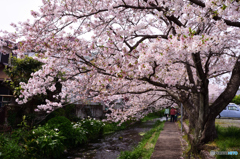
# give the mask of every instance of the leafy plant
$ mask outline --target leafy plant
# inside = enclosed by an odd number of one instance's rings
[[[48,157],[55,158],[59,158],[64,151],[65,147],[63,143],[65,137],[61,135],[61,134],[57,128],[54,129],[50,128],[48,124],[44,125],[46,126],[40,126],[37,128],[32,130],[30,135],[26,143],[26,145],[25,147],[29,156],[36,158]]]
[[[73,135],[73,129],[71,123],[71,121],[65,117],[63,116],[58,116],[56,117],[55,117],[49,120],[47,123],[48,124],[50,128],[54,129],[57,128],[60,132],[61,135],[66,137],[66,140],[64,142],[65,145],[70,146],[71,146],[72,143],[71,142],[72,138],[76,137],[71,135]]]
[[[0,158],[8,159],[12,159],[19,158],[20,155],[22,159],[23,158],[25,157],[25,150],[20,144],[19,146],[18,139],[12,138],[11,138],[3,134],[1,134],[0,137]]]
[[[72,121],[76,122],[80,120],[80,118],[78,118],[75,114],[75,106],[74,104],[70,104],[63,107],[64,108],[59,108],[55,110],[48,115],[44,121],[45,122],[41,122],[43,123],[46,122],[51,119],[58,116],[63,116],[67,118],[71,121]]]
[[[50,127],[55,128],[57,127],[60,131],[64,132],[68,130],[65,129],[71,128],[71,121],[65,117],[63,116],[58,116],[56,117],[55,117],[49,120],[47,123]]]
[[[79,122],[75,122],[77,123],[72,123],[72,126],[73,130],[71,136],[72,137],[68,137],[68,141],[69,139],[72,144],[72,146],[75,146],[81,144],[86,143],[88,139],[87,136],[87,130],[83,128],[81,123]]]
[[[102,129],[104,125],[104,123],[98,120],[95,120],[93,117],[93,119],[89,117],[86,119],[84,119],[80,121],[80,122],[82,126],[82,128],[84,128],[87,132],[86,131],[87,135],[87,138],[91,140],[91,139],[95,139],[96,138],[100,135],[102,134]]]
[[[114,122],[112,123],[106,123],[108,122],[104,123],[102,131],[103,134],[107,134],[120,130],[126,129],[127,125],[127,123],[126,122],[121,124],[119,127],[119,122],[115,123]]]
[[[77,119],[77,118],[75,114],[75,105],[74,104],[70,104],[64,107],[65,112],[65,116],[70,120],[73,121]]]
[[[75,123],[71,123],[71,121],[65,117],[63,116],[58,116],[51,119],[46,123],[49,124],[50,128],[54,129],[55,128],[59,129],[61,135],[64,136],[65,136],[64,144],[68,147],[74,147],[80,144],[86,143],[89,138],[89,135],[87,138],[87,133],[90,132],[86,129],[87,128],[82,126],[84,125],[80,122]]]
[[[142,119],[140,120],[143,122],[157,118],[163,117],[164,115],[164,108],[163,110],[155,111],[157,112],[150,113]]]
[[[8,115],[7,120],[11,127],[15,127],[16,123],[17,116],[17,112],[16,111],[8,110],[7,114],[8,112]]]
[[[232,102],[236,104],[240,104],[240,95],[236,95],[232,100]]]
[[[30,127],[31,126],[27,125],[26,116],[23,116],[23,119],[21,123],[19,124],[18,125],[19,128],[18,129],[14,129],[11,133],[11,138],[15,140],[19,143],[23,143],[25,142],[27,137],[28,137],[29,133]]]
[[[14,91],[14,95],[18,95],[22,94],[19,92],[21,91],[20,82],[25,82],[26,84],[28,80],[31,76],[31,73],[35,72],[40,69],[43,63],[40,62],[36,60],[31,57],[26,57],[22,59],[16,57],[12,57],[11,60],[11,67],[6,67],[4,70],[4,71],[8,76],[11,80],[9,80],[5,81],[8,86]]]

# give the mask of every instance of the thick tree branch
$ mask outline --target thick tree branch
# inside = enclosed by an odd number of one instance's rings
[[[146,89],[148,90],[138,91],[133,91],[119,92],[115,93],[116,95],[125,94],[141,94],[154,91],[167,91],[164,89]]]
[[[213,55],[211,51],[210,52],[208,56],[207,60],[205,64],[205,73],[207,77],[209,70],[210,60],[212,56]]]
[[[151,79],[151,77],[155,75],[156,71],[156,68],[160,65],[157,65],[156,61],[154,61],[153,72],[153,73],[149,75],[149,79]]]
[[[189,1],[195,4],[204,8],[205,7],[205,3],[204,3],[200,0],[191,0]]]
[[[235,96],[238,89],[240,85],[240,62],[239,57],[236,62],[233,70],[232,73],[229,83],[228,83],[226,88],[221,94],[214,102],[211,107],[210,107],[212,111],[211,111],[215,116],[219,114],[227,105],[233,98]]]
[[[195,85],[195,82],[193,76],[192,70],[189,64],[185,64],[185,65],[187,72],[189,80],[191,84]]]
[[[135,35],[135,37],[143,37],[141,39],[134,44],[134,46],[130,46],[125,39],[124,42],[130,49],[130,51],[128,52],[130,52],[136,48],[140,43],[147,39],[155,39],[160,37],[166,39],[167,39],[167,35]]]
[[[201,80],[205,79],[206,77],[204,73],[201,61],[200,53],[194,53],[192,54],[194,63],[199,77],[200,77]]]
[[[208,75],[210,79],[211,78],[214,78],[228,73],[231,73],[231,71],[227,71],[223,70],[225,71],[221,70],[220,71],[216,71],[213,73]]]
[[[218,20],[222,20],[223,19],[226,24],[230,26],[239,27],[240,27],[240,22],[235,22],[228,20],[222,18],[218,16],[214,16],[213,19],[217,21]],[[206,7],[205,3],[204,3],[200,0],[191,0],[189,1],[195,4],[204,8],[205,7]]]
[[[213,19],[216,20],[222,20],[223,19],[226,24],[230,26],[239,27],[240,27],[240,22],[235,22],[228,20],[222,18],[217,16],[214,16]]]

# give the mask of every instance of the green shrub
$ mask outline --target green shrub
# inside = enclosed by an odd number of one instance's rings
[[[65,118],[65,112],[63,108],[59,108],[55,110],[48,115],[41,123],[43,125],[47,123],[47,122],[53,118],[60,116],[64,116]]]
[[[165,109],[163,109],[157,112],[160,117],[163,117],[164,115]]]
[[[98,137],[100,136],[98,135],[102,135],[102,129],[104,125],[104,123],[98,120],[96,120],[93,118],[94,119],[90,118],[86,118],[88,119],[84,119],[79,122],[80,123],[81,123],[82,128],[86,130],[86,134],[88,139],[90,140],[95,139]]]
[[[11,138],[5,135],[1,134],[0,137],[0,158],[9,159],[15,159],[20,157],[20,155],[22,159],[23,158],[25,157],[25,150],[20,144],[19,146],[18,139]]]
[[[236,95],[232,100],[231,102],[235,103],[236,104],[240,104],[240,95]]]
[[[5,159],[12,158],[14,159],[19,157],[20,155],[22,159],[23,158],[25,157],[25,150],[24,145],[26,141],[29,134],[28,130],[29,128],[29,126],[27,124],[24,115],[23,120],[18,126],[20,126],[20,128],[16,129],[11,132],[11,134],[1,134],[0,137],[0,153],[1,151],[0,159],[1,157]]]
[[[86,143],[88,139],[87,136],[87,131],[83,128],[81,123],[79,122],[75,122],[77,123],[72,123],[72,127],[73,129],[70,139],[68,136],[68,138],[74,147],[75,146],[76,146],[80,144]]]
[[[49,127],[55,129],[53,128],[58,128],[61,133],[65,136],[67,136],[71,130],[72,127],[71,122],[70,120],[63,116],[58,116],[56,117],[55,117],[49,120],[47,123],[49,126]]]
[[[150,113],[142,119],[140,120],[143,122],[150,120],[152,120],[156,118],[159,118],[164,116],[164,113],[165,109],[157,111],[156,112]]]
[[[72,144],[72,140],[74,140],[75,136],[73,136],[74,134],[73,135],[73,130],[72,125],[70,120],[63,116],[58,116],[56,117],[55,117],[49,120],[47,123],[51,129],[57,129],[59,130],[61,135],[66,137],[66,140],[64,140],[64,145],[69,146],[73,145]]]
[[[119,123],[120,122],[116,123],[112,122],[114,123],[104,123],[102,130],[103,135],[104,134],[108,134],[119,130],[123,130],[126,129],[127,125],[127,123],[122,123],[119,127]]]
[[[41,123],[43,124],[47,122],[47,121],[58,116],[63,116],[67,118],[71,121],[72,121],[76,122],[80,120],[80,118],[78,118],[75,114],[75,106],[74,104],[70,104],[63,107],[64,108],[59,108],[55,110],[48,115],[46,119]]]
[[[16,129],[11,132],[11,138],[19,142],[20,143],[26,142],[25,141],[28,136],[29,132],[27,130],[20,128],[18,129]]]
[[[64,107],[65,112],[65,116],[70,120],[73,121],[77,121],[75,120],[80,118],[76,117],[75,112],[75,105],[74,104],[70,104]]]
[[[8,114],[7,120],[10,126],[12,127],[16,127],[16,126],[17,112],[12,110],[10,110],[7,112]]]
[[[59,158],[64,151],[65,147],[63,143],[65,137],[60,134],[57,128],[53,129],[48,126],[48,124],[44,125],[46,126],[40,126],[37,128],[32,130],[30,134],[26,143],[26,148],[28,155],[28,157],[35,158],[41,158],[46,157],[55,158]]]
[[[92,124],[87,121],[86,122],[83,120],[80,122],[75,123],[71,123],[71,121],[65,117],[61,116],[57,116],[57,117],[51,119],[46,123],[49,124],[50,128],[54,129],[55,128],[59,129],[61,135],[66,137],[66,139],[64,141],[64,145],[66,145],[68,147],[74,147],[80,144],[86,143],[92,137],[93,133],[94,130],[88,130],[88,126],[86,125],[90,124]],[[97,126],[93,129],[98,129],[97,123],[93,125]]]
[[[23,119],[21,123],[19,124],[18,125],[19,128],[18,129],[14,129],[11,133],[11,138],[15,140],[19,143],[24,143],[26,140],[29,134],[30,127],[27,125],[26,116],[23,116]]]

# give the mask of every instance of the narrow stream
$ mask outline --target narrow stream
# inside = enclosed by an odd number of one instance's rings
[[[155,119],[154,121],[150,121],[142,123],[137,123],[124,130],[119,131],[105,136],[102,138],[96,140],[96,141],[89,143],[84,147],[80,147],[70,151],[65,158],[66,159],[115,159],[119,156],[121,151],[132,150],[132,148],[138,144],[141,140],[142,136],[141,137],[140,133],[144,133],[150,130],[153,126],[156,120],[161,120],[159,119]]]

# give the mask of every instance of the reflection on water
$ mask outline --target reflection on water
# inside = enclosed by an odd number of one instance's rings
[[[138,134],[141,132],[146,132],[152,128],[156,120],[153,121],[150,121],[142,123],[139,122],[135,124],[128,128],[128,129],[116,132],[112,134],[107,135],[93,142],[89,143],[83,147],[77,148],[73,150],[72,150],[68,153],[66,158],[73,159],[116,159],[120,153],[121,151],[132,150],[132,147],[136,146],[141,139],[143,137]],[[165,119],[160,119],[163,120]]]

